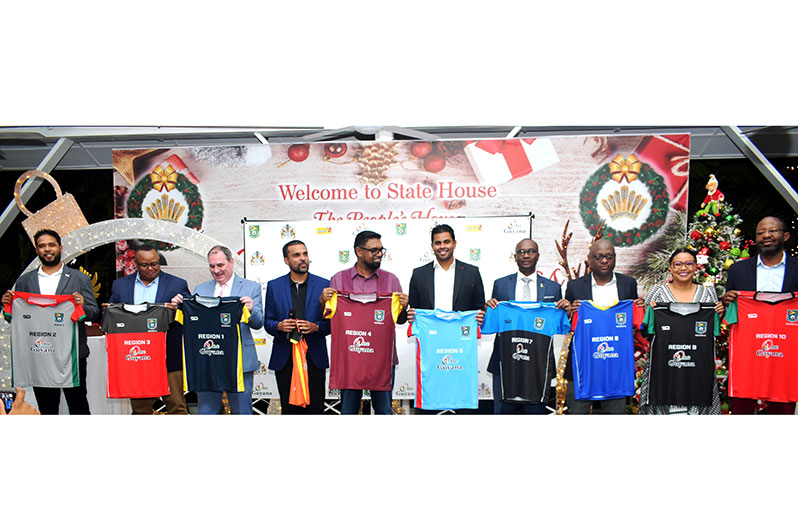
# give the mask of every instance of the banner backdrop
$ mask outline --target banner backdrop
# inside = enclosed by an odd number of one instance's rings
[[[116,216],[170,221],[197,229],[242,254],[244,247],[240,222],[247,217],[290,223],[312,221],[321,223],[360,222],[389,229],[419,221],[449,222],[452,218],[535,214],[534,238],[540,247],[539,274],[563,283],[567,278],[553,241],[562,239],[566,223],[572,236],[567,253],[572,268],[585,261],[591,239],[604,221],[603,237],[615,242],[617,255],[616,271],[626,273],[646,262],[646,255],[662,247],[661,232],[687,204],[690,135],[661,136],[573,136],[530,139],[312,143],[132,150],[114,150]],[[166,270],[187,279],[191,288],[210,278],[206,262],[175,246],[157,243],[167,262]],[[128,274],[135,271],[132,249],[139,240],[134,238],[117,244],[117,271]],[[282,239],[259,248],[264,259],[273,260],[283,244]],[[336,246],[329,252],[312,252],[313,259],[336,258],[344,248]],[[455,256],[466,261],[470,255],[459,245]],[[429,248],[429,241],[413,250],[416,254]],[[493,282],[485,278],[484,285],[489,295]],[[498,246],[491,243],[479,249],[490,250]],[[409,276],[400,281],[407,288]]]

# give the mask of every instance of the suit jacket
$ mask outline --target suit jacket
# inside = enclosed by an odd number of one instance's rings
[[[491,297],[499,301],[508,301],[516,299],[515,294],[518,274],[517,272],[495,280],[492,292]],[[562,299],[562,291],[560,285],[553,281],[537,274],[537,297],[539,302],[556,302]],[[498,348],[498,335],[488,364],[487,370],[493,374],[498,373],[500,369],[499,365],[500,357],[500,352]]]
[[[754,256],[747,259],[736,262],[729,268],[726,289],[729,290],[741,290],[756,291],[756,268],[758,256]],[[785,271],[782,292],[798,291],[798,258],[787,255],[785,261]]]
[[[160,271],[155,303],[161,304],[170,302],[172,298],[178,294],[189,296],[190,292],[186,280]],[[174,322],[170,326],[166,336],[167,372],[182,370],[182,325],[178,322]],[[114,281],[109,303],[116,303],[133,304],[135,283],[137,274],[132,274]]]
[[[482,279],[479,270],[476,266],[455,260],[455,274],[452,305],[453,311],[481,310],[485,304],[485,299]],[[435,298],[434,293],[434,262],[429,263],[413,270],[410,282],[409,295],[409,306],[420,309],[434,309]]]
[[[565,298],[571,302],[578,300],[588,300],[592,299],[592,274],[588,273],[589,274],[568,282]],[[619,273],[615,273],[619,300],[626,300],[638,298],[637,287],[637,281],[633,278]],[[572,351],[568,351],[567,360],[564,374],[564,378],[570,381],[573,381],[572,358]]]
[[[70,295],[77,291],[83,296],[84,300],[83,308],[86,314],[86,319],[78,324],[79,341],[79,358],[87,358],[89,354],[85,324],[85,321],[97,322],[100,315],[100,310],[95,297],[92,283],[89,277],[77,270],[71,268],[63,264],[63,271],[56,290],[56,295]],[[32,270],[20,276],[15,285],[14,289],[21,292],[40,293],[37,270]]]
[[[276,371],[284,368],[292,354],[291,349],[292,345],[288,340],[284,332],[277,331],[277,324],[281,321],[288,318],[289,312],[293,307],[290,276],[286,274],[267,283],[265,303],[265,330],[274,337],[272,350],[268,368]],[[304,336],[308,345],[307,354],[317,368],[324,369],[329,367],[326,338],[330,331],[330,322],[323,318],[323,312],[319,300],[322,290],[330,286],[329,280],[308,273],[305,309],[305,320],[318,324],[320,329],[315,333]]]
[[[230,297],[236,297],[250,296],[253,301],[253,307],[248,323],[240,325],[241,331],[243,358],[243,372],[251,372],[258,369],[258,360],[254,342],[250,329],[259,329],[263,327],[264,323],[263,303],[260,283],[241,278],[235,273],[233,276]],[[195,286],[194,293],[206,297],[213,297],[216,283],[213,279]]]

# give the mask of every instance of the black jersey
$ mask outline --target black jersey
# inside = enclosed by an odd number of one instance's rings
[[[654,335],[651,346],[650,361],[649,405],[685,405],[708,406],[712,404],[713,385],[715,378],[715,336],[719,335],[719,320],[714,310],[714,304],[684,303],[660,303],[648,308],[644,322],[649,333]]]

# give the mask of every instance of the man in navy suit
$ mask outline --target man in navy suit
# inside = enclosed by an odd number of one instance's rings
[[[614,272],[616,258],[614,245],[609,240],[599,239],[592,244],[589,251],[588,261],[590,269],[589,274],[568,282],[565,298],[571,303],[569,311],[574,312],[581,304],[581,300],[591,300],[599,306],[608,306],[620,300],[635,300],[636,305],[643,306],[643,300],[638,298],[637,283],[634,278]],[[569,414],[587,414],[591,412],[592,401],[575,399],[573,382],[572,351],[569,350],[564,376],[570,383],[567,389],[566,403]],[[626,397],[599,401],[601,414],[621,414],[625,413]]]
[[[515,259],[519,271],[509,275],[495,280],[491,296],[487,303],[488,307],[495,308],[498,302],[514,300],[519,301],[548,302],[555,302],[558,308],[568,310],[569,306],[568,301],[562,298],[562,291],[559,284],[536,273],[536,266],[539,259],[539,251],[537,243],[530,239],[524,239],[517,244],[515,250]],[[488,371],[493,374],[494,405],[494,414],[543,414],[547,412],[545,404],[541,403],[519,404],[504,402],[501,398],[501,378],[500,355],[497,339],[494,343],[494,347],[488,365]]]
[[[36,252],[41,264],[38,270],[28,272],[19,277],[14,287],[15,291],[51,295],[72,295],[76,304],[82,306],[86,314],[85,320],[78,323],[79,348],[78,359],[79,386],[69,388],[33,387],[34,393],[39,410],[43,414],[58,414],[62,389],[66,400],[70,414],[90,414],[86,385],[87,369],[87,360],[89,353],[86,330],[84,321],[97,321],[100,311],[96,301],[92,284],[88,276],[77,270],[67,267],[61,260],[63,249],[60,236],[55,230],[44,229],[37,232],[34,236]],[[10,290],[2,296],[2,304],[11,304],[13,296]]]
[[[240,277],[234,273],[234,261],[232,251],[224,246],[218,245],[211,248],[207,257],[212,280],[197,285],[193,292],[198,295],[208,297],[238,297],[251,313],[248,323],[240,325],[240,330],[243,358],[244,392],[227,392],[231,412],[235,414],[252,415],[252,390],[255,371],[259,366],[254,340],[250,329],[260,329],[264,322],[262,294],[260,284]],[[219,414],[223,392],[201,391],[197,393],[199,414]],[[182,295],[178,294],[171,300],[174,304],[182,303]]]
[[[784,220],[771,216],[761,219],[755,230],[755,242],[759,255],[735,263],[728,269],[727,290],[722,299],[726,306],[736,299],[740,291],[785,292],[798,291],[798,259],[788,255],[784,249],[784,244],[790,237],[790,233],[786,231]],[[757,409],[757,401],[749,398],[731,398],[731,414],[754,414]],[[795,414],[795,402],[776,402],[768,401],[764,412],[772,414]]]
[[[134,260],[138,272],[119,279],[113,283],[111,295],[109,299],[110,303],[140,304],[144,302],[173,305],[168,301],[177,294],[190,295],[186,280],[161,271],[160,256],[157,250],[147,244],[137,248]],[[168,414],[188,414],[183,390],[182,353],[182,324],[175,322],[170,325],[166,338],[166,364],[169,394],[163,398]],[[154,401],[158,398],[131,398],[132,414],[152,414]]]
[[[292,240],[283,246],[284,261],[289,268],[289,273],[267,283],[265,305],[265,330],[274,337],[268,368],[275,371],[280,398],[282,414],[323,414],[326,371],[329,366],[326,337],[330,332],[330,321],[324,320],[319,298],[323,290],[330,286],[328,280],[309,273],[309,258],[306,245],[298,240]],[[307,358],[308,384],[310,403],[306,408],[289,404],[290,391],[293,368],[292,344],[288,339],[297,328],[304,337],[308,345]]]

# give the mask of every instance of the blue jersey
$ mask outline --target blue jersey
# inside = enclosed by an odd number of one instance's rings
[[[248,309],[240,302],[238,297],[220,298],[195,296],[184,299],[175,320],[183,324],[183,378],[185,391],[213,391],[244,392],[242,344],[240,329],[240,323],[247,323],[250,316]]]
[[[574,318],[573,360],[574,390],[576,399],[585,400],[599,400],[625,397],[635,394],[635,381],[633,327],[634,307],[633,300],[624,300],[606,308],[598,307],[590,301],[582,301]]]
[[[465,408],[474,409],[478,408],[478,342],[479,333],[476,319],[477,311],[449,312],[438,309],[432,310],[416,309],[415,318],[410,328],[410,334],[417,337],[416,360],[416,387],[415,408],[435,410]]]
[[[488,308],[485,315],[482,333],[497,333],[502,390],[494,392],[495,397],[500,397],[503,401],[518,403],[545,403],[549,398],[551,390],[551,381],[556,376],[552,339],[554,334],[566,334],[570,329],[567,314],[553,303],[523,302],[508,301],[499,303],[495,309]]]

